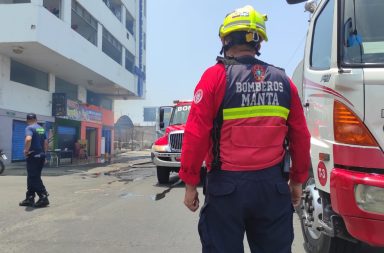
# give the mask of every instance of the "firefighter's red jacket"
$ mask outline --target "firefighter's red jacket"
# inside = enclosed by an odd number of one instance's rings
[[[286,75],[283,70],[253,58],[246,57],[235,60],[219,59],[218,63],[206,70],[195,89],[194,98],[186,126],[182,145],[181,168],[178,176],[187,184],[198,185],[200,178],[200,169],[205,159],[208,170],[215,168],[233,171],[248,171],[264,169],[281,163],[285,154],[284,141],[288,140],[292,163],[290,174],[290,179],[298,183],[302,183],[306,180],[310,166],[309,148],[310,144],[310,135],[306,124],[302,107],[296,86]]]

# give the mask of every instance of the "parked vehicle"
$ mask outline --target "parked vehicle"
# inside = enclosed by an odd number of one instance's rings
[[[302,229],[305,241],[305,247],[308,252],[325,253],[340,253],[363,252],[362,248],[367,244],[377,247],[384,247],[384,136],[383,132],[384,120],[384,29],[382,25],[384,21],[384,0],[322,0],[318,5],[312,0],[306,3],[306,10],[312,12],[307,35],[304,58],[294,73],[293,78],[300,91],[309,129],[311,133],[311,157],[312,163],[311,176],[305,184],[302,205],[297,211],[301,218]],[[305,0],[287,0],[288,3],[299,3]]]
[[[151,155],[153,163],[156,165],[157,171],[157,179],[160,184],[165,184],[169,182],[170,173],[173,171],[178,173],[180,166],[181,150],[185,126],[191,107],[191,101],[185,101],[175,100],[173,106],[164,106],[159,108],[158,127],[158,136],[160,136],[154,143],[152,146],[152,151]],[[205,173],[205,168],[202,171],[202,178]]]
[[[5,168],[5,166],[4,161],[7,160],[7,157],[4,152],[0,149],[0,174],[2,174],[4,172]]]

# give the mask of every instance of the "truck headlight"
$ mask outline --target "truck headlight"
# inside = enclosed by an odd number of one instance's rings
[[[155,152],[168,152],[169,150],[168,151],[168,146],[166,145],[153,145],[152,147],[152,151]]]
[[[355,187],[355,198],[357,203],[360,208],[366,211],[371,212],[377,213],[384,214],[384,188],[359,184]]]

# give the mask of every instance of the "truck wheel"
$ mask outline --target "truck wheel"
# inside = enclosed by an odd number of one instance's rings
[[[158,183],[161,184],[165,184],[169,183],[170,169],[167,167],[157,166],[157,175]]]
[[[1,160],[0,162],[0,174],[2,174],[4,172],[5,168],[5,166],[3,162]]]
[[[322,200],[316,187],[314,177],[310,176],[304,186],[303,193],[303,199],[301,207],[297,211],[300,219],[302,231],[304,239],[304,247],[308,253],[356,253],[360,252],[360,245],[340,238],[328,236],[317,229],[320,225],[319,221],[322,219],[323,212],[322,205]]]

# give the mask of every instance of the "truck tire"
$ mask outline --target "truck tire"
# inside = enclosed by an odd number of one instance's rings
[[[3,162],[1,160],[0,162],[0,174],[2,174],[4,172],[5,168],[5,166]]]
[[[317,230],[318,225],[317,220],[321,218],[322,216],[321,200],[316,187],[315,186],[315,181],[312,175],[311,175],[303,187],[303,199],[301,207],[296,210],[299,216],[304,240],[304,247],[307,253],[359,253],[362,245],[359,243],[355,243],[336,237],[331,237]]]
[[[157,166],[157,175],[158,183],[161,184],[165,184],[169,183],[170,169],[167,167]]]

